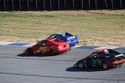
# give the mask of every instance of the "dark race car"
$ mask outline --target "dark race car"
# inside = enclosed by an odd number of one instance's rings
[[[74,67],[83,69],[94,68],[98,68],[106,70],[107,69],[113,68],[118,66],[122,66],[120,65],[125,62],[125,55],[111,49],[105,49],[101,50],[97,50],[96,52],[94,52],[87,57],[78,61],[74,66]]]
[[[72,47],[76,45],[77,43],[78,45],[78,37],[76,35],[72,35],[71,33],[66,32],[63,32],[59,33],[53,34],[47,38],[57,38],[69,43],[70,47]]]
[[[53,55],[62,53],[68,51],[70,48],[69,44],[66,42],[56,38],[47,38],[49,39],[42,40],[40,41],[36,44],[32,46],[27,48],[24,52],[23,55],[25,55],[28,56],[26,55],[36,56],[49,55]]]

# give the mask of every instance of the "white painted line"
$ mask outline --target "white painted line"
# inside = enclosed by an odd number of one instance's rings
[[[8,45],[13,43],[15,42],[4,42],[2,41],[1,40],[0,45]]]
[[[6,46],[7,45],[15,46],[24,47],[28,47],[33,45],[37,43],[28,43],[25,45],[22,45],[25,44],[26,42],[8,42],[0,41],[0,45]],[[19,45],[19,44],[23,44],[21,45]],[[17,43],[17,45],[15,44]]]
[[[32,44],[28,44],[21,47],[29,47],[35,45],[37,43],[30,43]]]

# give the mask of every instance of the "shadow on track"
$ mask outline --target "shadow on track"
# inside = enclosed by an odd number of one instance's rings
[[[84,69],[74,67],[70,67],[66,69],[66,71],[71,72],[96,72],[101,71],[105,71],[107,70],[94,68]],[[110,70],[109,68],[108,70]]]
[[[56,56],[57,54],[54,55],[26,55],[22,53],[17,55],[17,56],[20,56],[20,57],[52,57],[52,56]],[[59,55],[59,54],[58,55]]]
[[[71,52],[71,49],[67,51],[59,54],[56,54],[56,53],[52,55],[39,55],[29,54],[27,55],[23,53],[17,54],[17,56],[24,57],[47,57],[58,56],[67,54]]]

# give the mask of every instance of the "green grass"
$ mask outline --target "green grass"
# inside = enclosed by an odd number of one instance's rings
[[[45,38],[54,33],[67,31],[72,33],[78,35],[80,42],[80,44],[97,45],[101,44],[106,44],[121,45],[125,43],[125,11],[123,10],[121,11],[45,11],[39,12],[41,11],[33,12],[30,11],[26,12],[0,12],[0,41],[19,41],[34,42],[38,39],[42,39]]]

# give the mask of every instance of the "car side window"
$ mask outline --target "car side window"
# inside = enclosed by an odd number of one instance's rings
[[[57,35],[51,35],[50,38],[53,38]]]
[[[109,50],[110,55],[114,55],[121,54],[113,50]]]
[[[110,58],[109,54],[104,54],[106,53],[103,52],[99,53],[99,58],[102,59]]]
[[[47,42],[46,40],[44,41],[39,42],[39,44],[37,45],[44,46],[45,46]]]
[[[94,55],[93,58],[98,58],[98,55]]]
[[[96,53],[92,53],[90,56],[90,58],[97,58],[98,56],[98,54]]]

